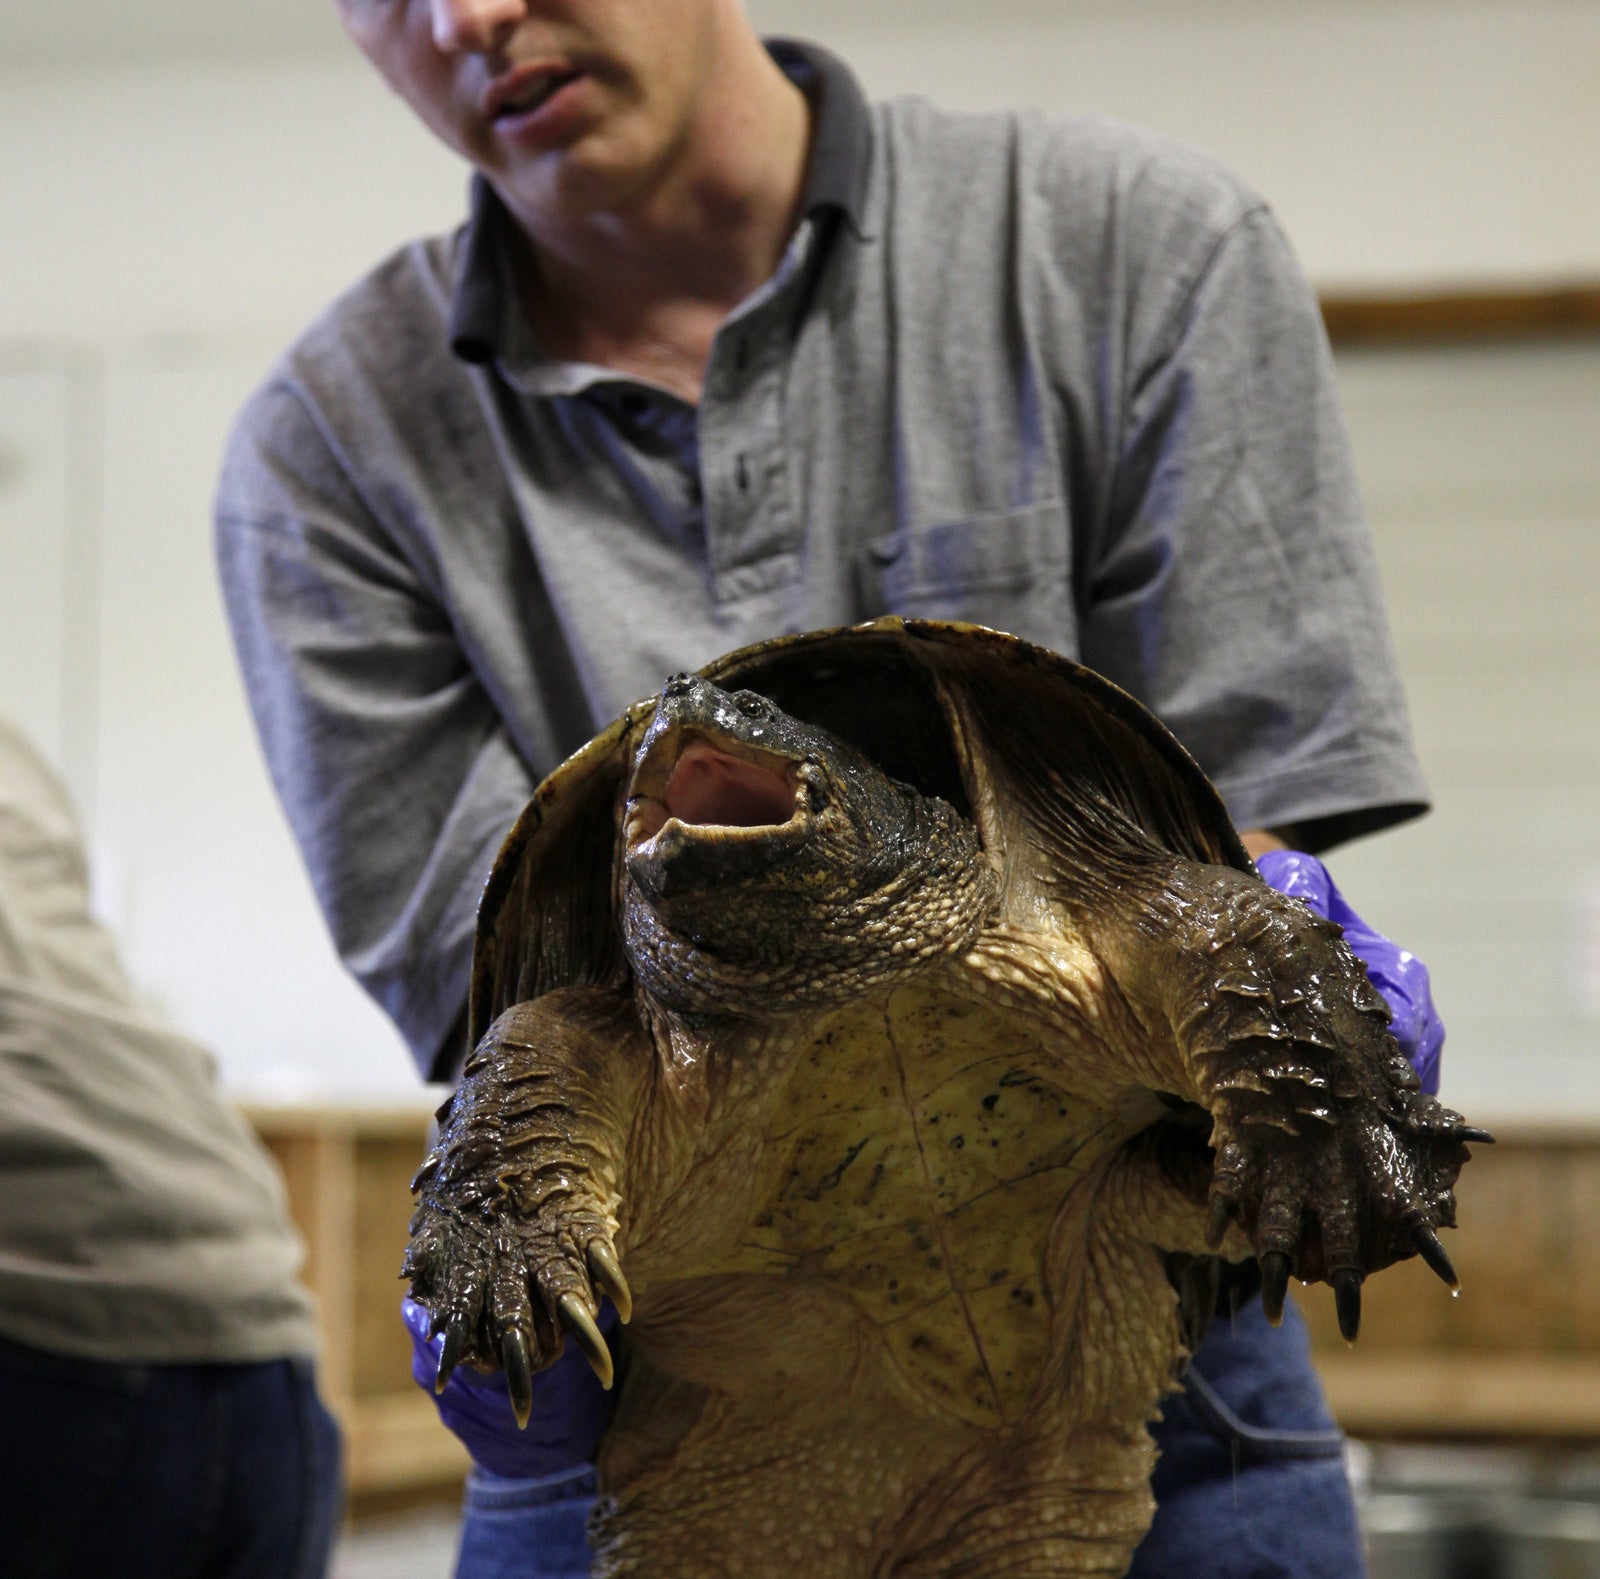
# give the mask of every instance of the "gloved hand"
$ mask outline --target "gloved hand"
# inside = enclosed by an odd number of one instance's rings
[[[1372,983],[1389,1003],[1393,1015],[1391,1030],[1406,1057],[1418,1074],[1425,1093],[1438,1094],[1444,1029],[1432,1002],[1429,972],[1421,961],[1370,927],[1346,902],[1323,863],[1313,855],[1293,850],[1271,850],[1258,857],[1255,864],[1262,879],[1278,891],[1302,901],[1316,913],[1341,925],[1347,944],[1366,967]]]
[[[533,1408],[526,1431],[518,1428],[503,1373],[484,1374],[463,1363],[454,1370],[442,1394],[433,1391],[444,1336],[429,1337],[430,1314],[409,1297],[402,1299],[401,1314],[413,1342],[412,1378],[434,1399],[443,1423],[463,1442],[474,1462],[495,1476],[532,1479],[591,1462],[611,1419],[615,1394],[604,1391],[578,1346],[570,1342],[559,1360],[533,1377]],[[603,1304],[597,1324],[609,1339],[617,1324],[617,1313],[609,1301]]]

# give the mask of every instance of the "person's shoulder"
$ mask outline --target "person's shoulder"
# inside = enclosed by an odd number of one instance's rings
[[[75,824],[75,814],[64,785],[39,748],[17,723],[0,712],[0,828],[14,815],[36,821],[45,816],[68,825]],[[4,855],[4,839],[0,837],[0,862]]]
[[[316,389],[334,391],[350,379],[369,384],[414,380],[420,368],[449,355],[448,318],[462,230],[419,239],[394,251],[337,297],[303,331],[281,357],[273,372]]]
[[[415,240],[392,252],[325,307],[277,358],[246,399],[234,419],[223,469],[223,493],[238,477],[258,474],[262,463],[286,462],[297,453],[304,465],[323,447],[338,445],[341,436],[358,445],[363,428],[375,421],[388,426],[385,414],[404,410],[430,381],[459,375],[459,365],[449,346],[448,319],[461,235],[461,230]]]
[[[1177,216],[1196,226],[1224,229],[1264,204],[1259,192],[1238,172],[1215,154],[1154,129],[1100,115],[1087,114],[1053,117],[1030,114],[1024,116],[1043,171],[1065,181],[1083,183],[1120,196],[1133,214]]]
[[[1151,128],[1097,114],[1051,114],[1030,108],[953,110],[915,96],[881,101],[876,107],[882,136],[895,161],[897,181],[980,182],[993,191],[1002,180],[1017,202],[1042,201],[1081,236],[1086,228],[1114,228],[1135,238],[1216,237],[1266,206],[1262,197],[1245,178],[1216,155]]]

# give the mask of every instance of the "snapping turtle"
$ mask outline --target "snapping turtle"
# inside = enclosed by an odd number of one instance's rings
[[[1333,1282],[1342,1325],[1353,1337],[1364,1274],[1417,1252],[1452,1279],[1434,1228],[1453,1223],[1452,1184],[1477,1132],[1425,1094],[1387,1031],[1388,1011],[1334,926],[1260,883],[1210,783],[1151,714],[1091,671],[1012,638],[974,627],[892,619],[743,649],[635,706],[545,781],[504,846],[481,903],[469,1015],[476,1046],[421,1171],[406,1272],[445,1337],[439,1384],[460,1361],[503,1369],[524,1422],[535,1371],[573,1335],[609,1386],[613,1359],[595,1320],[605,1295],[628,1320],[617,1413],[601,1452],[597,1574],[1024,1575],[1121,1574],[1150,1521],[1151,1419],[1214,1303],[1216,1259],[1258,1257],[1269,1314],[1280,1313],[1289,1274]]]

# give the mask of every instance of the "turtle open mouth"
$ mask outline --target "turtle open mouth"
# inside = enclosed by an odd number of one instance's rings
[[[807,797],[797,777],[798,763],[781,755],[737,743],[715,740],[696,730],[672,730],[657,741],[635,771],[628,798],[625,834],[628,851],[638,850],[675,822],[684,837],[695,831],[723,840],[766,834],[795,822],[807,811]]]

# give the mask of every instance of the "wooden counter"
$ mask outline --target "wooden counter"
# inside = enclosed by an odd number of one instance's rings
[[[1328,1288],[1294,1289],[1313,1331],[1318,1363],[1336,1413],[1348,1432],[1367,1438],[1600,1439],[1600,1128],[1567,1130],[1491,1124],[1501,1144],[1476,1148],[1458,1189],[1461,1229],[1442,1236],[1463,1283],[1457,1299],[1417,1260],[1389,1269],[1366,1284],[1361,1339],[1352,1348],[1339,1337]],[[307,1244],[306,1278],[318,1299],[324,1393],[346,1430],[348,1483],[354,1495],[371,1495],[460,1481],[468,1458],[410,1378],[410,1344],[398,1316],[412,1176],[427,1146],[430,1118],[423,1111],[254,1107],[245,1112],[283,1168],[291,1213]]]
[[[1600,1440],[1600,1128],[1490,1123],[1498,1145],[1477,1147],[1457,1186],[1459,1230],[1440,1235],[1462,1281],[1459,1299],[1416,1259],[1376,1275],[1364,1286],[1362,1329],[1356,1345],[1346,1345],[1338,1333],[1331,1293],[1325,1286],[1294,1290],[1313,1330],[1318,1365],[1337,1416],[1350,1433],[1365,1437],[1554,1438]]]
[[[461,1481],[470,1463],[463,1447],[440,1423],[433,1402],[411,1381],[411,1343],[398,1314],[404,1287],[399,1275],[411,1209],[410,1181],[427,1148],[432,1118],[426,1110],[252,1106],[243,1110],[284,1171],[290,1213],[306,1244],[305,1280],[316,1296],[321,1348],[319,1376],[323,1396],[345,1429],[346,1483],[351,1496],[363,1497]]]

